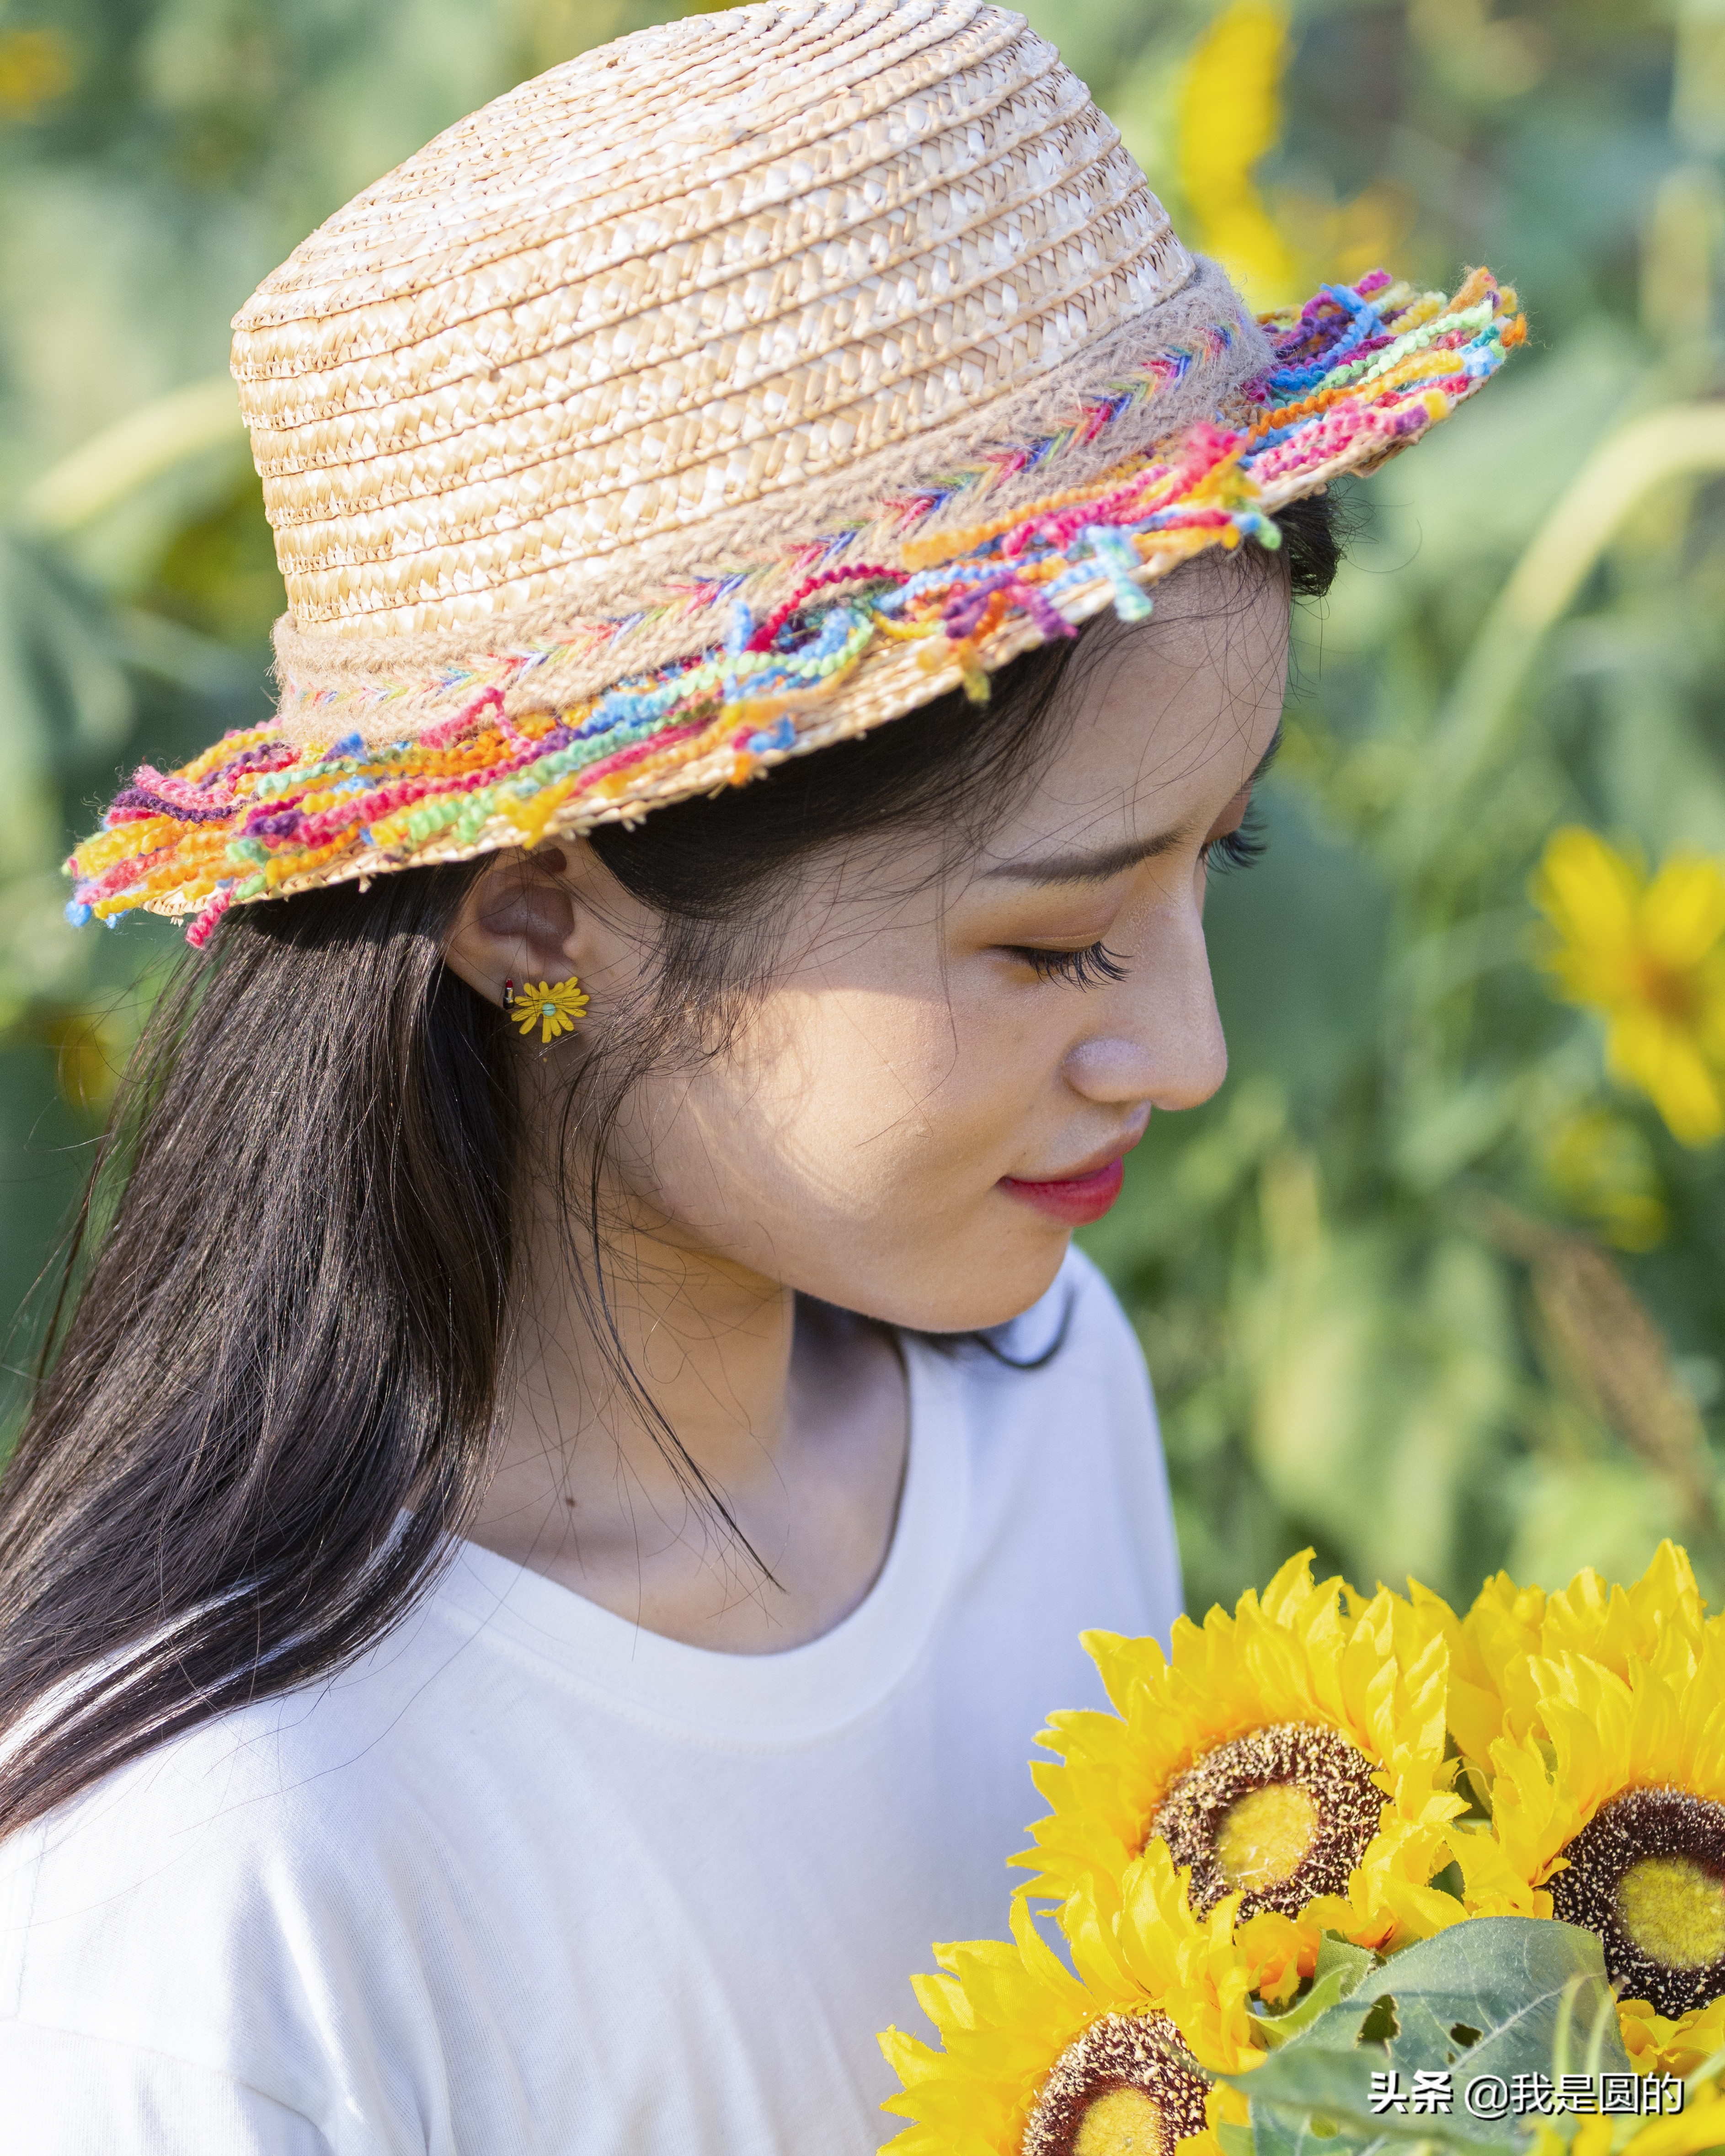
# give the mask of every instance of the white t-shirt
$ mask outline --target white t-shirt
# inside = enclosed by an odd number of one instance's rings
[[[889,1556],[865,1601],[826,1636],[775,1656],[727,1656],[668,1641],[476,1546],[462,1544],[430,1597],[376,1649],[332,1680],[225,1717],[116,1773],[47,1821],[0,1845],[0,2148],[53,2156],[864,2156],[895,2129],[877,2107],[894,2085],[874,2040],[887,2024],[924,2029],[908,1984],[935,1941],[1002,1933],[1026,1824],[1043,1810],[1026,1767],[1048,1712],[1103,1700],[1077,1635],[1085,1625],[1164,1635],[1179,1605],[1177,1568],[1153,1409],[1138,1346],[1095,1269],[1074,1255],[1049,1296],[1012,1330],[1016,1353],[1044,1345],[1069,1299],[1067,1340],[1046,1368],[1022,1372],[908,1342],[911,1430],[905,1486]]]

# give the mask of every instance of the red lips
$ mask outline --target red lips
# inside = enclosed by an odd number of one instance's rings
[[[1120,1193],[1124,1175],[1124,1157],[1119,1156],[1099,1168],[1079,1177],[1047,1181],[1030,1181],[1011,1177],[1001,1178],[998,1188],[1064,1224],[1074,1227],[1087,1224],[1102,1217],[1110,1208]]]

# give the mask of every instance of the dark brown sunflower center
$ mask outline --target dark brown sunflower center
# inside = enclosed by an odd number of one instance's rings
[[[1672,2019],[1725,1994],[1725,1807],[1676,1788],[1645,1788],[1627,1792],[1605,1805],[1562,1852],[1568,1866],[1548,1881],[1557,1917],[1593,1931],[1602,1939],[1608,1973],[1623,1996],[1645,2001]]]
[[[1319,1896],[1341,1892],[1379,1825],[1383,1799],[1373,1780],[1372,1762],[1338,1732],[1318,1726],[1280,1722],[1216,1747],[1176,1779],[1152,1820],[1148,1835],[1166,1840],[1177,1864],[1191,1866],[1192,1907],[1202,1912],[1228,1892],[1241,1892],[1241,1917],[1269,1907],[1292,1915]]]
[[[1171,2021],[1155,2012],[1144,2015],[1111,2014],[1097,2020],[1060,2056],[1043,2087],[1021,2143],[1022,2156],[1171,2156],[1179,2141],[1203,2129],[1208,2082],[1184,2053]]]

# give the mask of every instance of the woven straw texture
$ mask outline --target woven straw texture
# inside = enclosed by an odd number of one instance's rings
[[[1215,265],[1192,259],[1084,89],[1018,16],[968,0],[821,0],[683,19],[585,55],[486,106],[355,199],[296,251],[236,318],[234,363],[291,604],[277,632],[281,714],[169,774],[144,766],[72,862],[75,919],[145,906],[193,916],[200,942],[229,905],[628,819],[884,722],[959,685],[979,696],[999,665],[1111,604],[1128,618],[1150,610],[1143,588],[1207,546],[1275,542],[1278,506],[1397,451],[1481,385],[1522,332],[1513,295],[1477,271],[1450,300],[1374,276],[1255,324]]]
[[[676,22],[570,62],[471,116],[357,199],[300,248],[236,318],[234,362],[302,654],[353,634],[452,639],[548,608],[560,620],[620,612],[674,578],[726,571],[874,506],[895,486],[1022,432],[1012,400],[1063,372],[1107,373],[1110,337],[1189,283],[1194,266],[1112,128],[1050,46],[1014,16],[971,0],[869,0],[811,8],[751,8]]]

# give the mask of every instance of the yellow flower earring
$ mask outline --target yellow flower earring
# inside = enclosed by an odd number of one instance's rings
[[[518,993],[512,978],[505,983],[504,1004],[525,1037],[536,1023],[542,1024],[542,1045],[546,1045],[563,1033],[572,1030],[588,1009],[590,997],[580,988],[578,977],[573,976],[556,983],[528,984]]]

